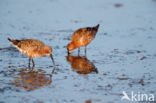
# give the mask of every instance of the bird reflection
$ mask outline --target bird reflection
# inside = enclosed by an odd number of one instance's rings
[[[37,70],[38,71],[33,70],[31,71],[22,71],[19,73],[14,81],[15,85],[18,87],[24,88],[25,89],[29,91],[37,89],[46,85],[50,85],[52,82],[52,76],[51,74],[47,74],[40,70],[41,71]]]
[[[81,57],[83,56],[72,56],[70,53],[66,58],[69,63],[70,63],[73,70],[80,74],[88,74],[93,72],[98,73],[98,71],[94,64],[87,59],[86,56]]]

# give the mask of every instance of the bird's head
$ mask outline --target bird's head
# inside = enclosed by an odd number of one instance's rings
[[[51,47],[49,46],[45,46],[44,49],[44,51],[46,55],[50,55],[52,52],[53,51]]]
[[[74,44],[73,43],[69,43],[67,46],[68,55],[69,54],[70,54],[72,50],[76,49],[75,48]]]

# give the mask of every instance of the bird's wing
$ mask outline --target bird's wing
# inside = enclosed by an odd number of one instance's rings
[[[20,44],[19,42],[18,44],[19,45],[17,45],[19,49],[25,50],[30,51],[28,50],[40,49],[43,45],[44,47],[44,43],[41,42],[37,40],[29,39],[24,39],[26,40],[21,40]]]

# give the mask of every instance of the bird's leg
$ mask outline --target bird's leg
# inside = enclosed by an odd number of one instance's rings
[[[87,50],[87,46],[85,46],[85,55],[86,57]]]
[[[78,49],[78,57],[80,54],[80,46]]]
[[[28,68],[30,68],[30,64],[31,58],[29,58],[28,63]]]
[[[55,64],[52,54],[50,54],[51,59],[55,67]]]
[[[32,69],[35,65],[34,60],[32,58],[32,66],[33,64]]]

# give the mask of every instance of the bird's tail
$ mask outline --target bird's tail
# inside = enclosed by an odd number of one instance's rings
[[[8,39],[11,43],[11,39],[9,38]]]
[[[93,73],[94,72],[98,74],[98,71],[96,67],[93,69]]]
[[[16,45],[21,41],[19,40],[13,40],[9,38],[8,39],[9,41],[15,45]]]
[[[97,26],[93,27],[96,31],[97,31],[100,25],[98,24]]]

